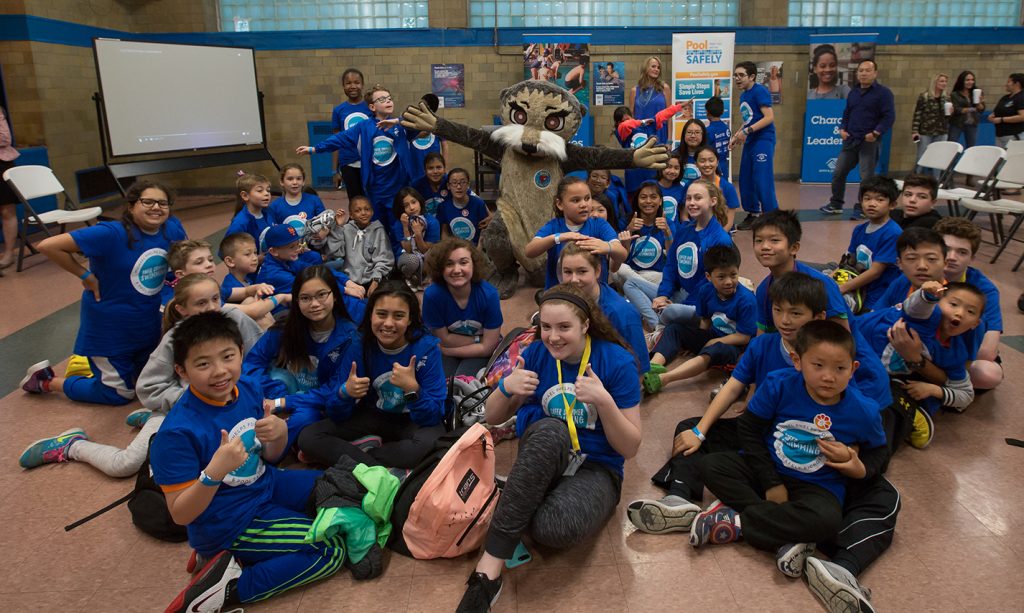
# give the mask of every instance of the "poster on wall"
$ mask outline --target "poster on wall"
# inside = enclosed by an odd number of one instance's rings
[[[773,106],[782,105],[783,61],[766,61],[756,63],[757,69],[757,75],[756,82],[763,85],[768,89],[771,96],[771,101]]]
[[[431,64],[432,92],[439,98],[439,108],[465,108],[465,72],[463,64]]]
[[[582,105],[589,108],[592,78],[589,72],[590,64],[589,35],[557,34],[553,35],[533,34],[523,34],[524,79],[542,80],[551,82],[567,90],[574,95]],[[588,146],[593,145],[593,115],[589,112],[584,116],[577,134],[571,139],[572,143]]]
[[[722,119],[728,126],[730,119],[735,32],[721,32],[717,33],[674,33],[672,52],[672,90],[673,104],[693,101],[693,105],[674,117],[670,132],[673,149],[678,146],[685,121],[693,116],[707,124],[705,104],[709,98],[716,96],[723,99],[725,111]]]
[[[850,89],[857,86],[856,73],[857,66],[862,60],[874,59],[877,35],[872,34],[811,35],[810,56],[808,66],[808,83],[801,167],[801,183],[830,183],[837,159],[842,147],[840,125]],[[886,165],[888,157],[888,133],[880,151],[880,164]],[[859,170],[855,167],[848,177],[848,183],[857,183],[860,179]]]
[[[624,84],[625,74],[625,62],[603,62],[594,66],[593,71],[594,95],[595,105],[619,106],[625,104],[625,88]]]

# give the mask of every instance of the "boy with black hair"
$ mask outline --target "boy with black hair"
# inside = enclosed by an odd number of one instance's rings
[[[176,328],[173,343],[175,371],[189,385],[154,437],[151,450],[153,478],[165,494],[169,512],[176,523],[187,526],[191,546],[209,561],[166,610],[171,611],[215,611],[226,605],[260,601],[338,571],[344,559],[344,543],[340,534],[318,543],[307,544],[303,541],[313,522],[306,514],[306,502],[321,471],[294,470],[284,471],[272,465],[286,452],[287,426],[265,402],[259,384],[241,379],[242,339],[236,324],[218,311],[190,316]]]
[[[779,209],[758,217],[751,225],[754,254],[760,264],[768,269],[769,273],[758,286],[755,293],[758,309],[758,332],[772,332],[776,330],[772,317],[772,306],[769,295],[769,290],[775,279],[788,272],[795,271],[803,273],[821,281],[824,285],[827,297],[826,317],[849,329],[850,310],[834,280],[817,270],[798,261],[796,257],[799,250],[802,233],[801,225],[795,211]]]
[[[721,120],[725,110],[724,102],[721,97],[713,96],[706,101],[704,106],[707,117],[706,131],[707,135],[707,144],[715,149],[719,160],[719,169],[722,176],[730,180],[729,165],[729,143],[731,136],[728,124]],[[737,228],[742,230],[749,229],[749,225],[745,228]]]
[[[668,383],[692,378],[715,366],[731,366],[736,364],[750,340],[756,335],[757,309],[754,294],[739,282],[740,252],[733,246],[718,245],[710,248],[704,256],[705,275],[709,282],[701,286],[694,302],[699,323],[671,323],[666,326],[653,351],[650,370],[642,376],[642,385],[649,394],[657,393]],[[683,349],[696,355],[675,368],[667,371],[666,367]]]
[[[863,305],[871,304],[883,294],[888,285],[901,274],[895,265],[897,260],[896,242],[903,229],[889,217],[898,196],[898,190],[894,181],[887,177],[876,175],[862,181],[858,198],[863,215],[869,220],[854,229],[848,249],[848,257],[854,261],[861,273],[840,284],[840,289],[855,312],[859,312]]]
[[[842,512],[848,479],[861,480],[874,477],[884,464],[888,453],[878,404],[849,384],[858,366],[853,338],[849,331],[832,321],[811,321],[798,331],[792,354],[795,369],[770,373],[736,422],[744,455],[734,452],[709,454],[699,466],[709,490],[720,498],[694,519],[690,531],[690,545],[723,544],[744,538],[754,546],[775,553],[778,569],[789,577],[801,577],[806,557],[813,549],[811,543],[833,539],[842,525]]]
[[[902,208],[896,208],[891,213],[891,218],[905,230],[915,226],[930,229],[943,217],[934,209],[938,192],[938,182],[933,175],[917,174],[910,174],[905,178],[899,199]]]
[[[879,310],[898,305],[923,284],[928,281],[942,281],[947,249],[941,235],[931,229],[920,227],[910,227],[903,232],[897,241],[897,266],[903,274],[889,284],[884,293],[872,303],[868,305],[871,310]]]
[[[757,68],[753,62],[745,61],[736,64],[733,74],[735,86],[741,93],[739,110],[743,126],[730,138],[730,149],[742,143],[739,183],[742,207],[751,215],[757,216],[779,208],[775,187],[773,170],[776,136],[771,95],[766,87],[756,82]]]

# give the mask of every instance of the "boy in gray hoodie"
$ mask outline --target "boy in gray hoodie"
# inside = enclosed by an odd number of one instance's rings
[[[350,220],[345,224],[333,227],[325,237],[309,237],[309,246],[320,252],[327,264],[338,259],[343,261],[343,272],[355,283],[367,288],[367,295],[371,294],[383,279],[387,277],[394,265],[394,257],[387,231],[380,221],[372,220],[373,210],[369,198],[358,196],[351,200],[349,207]]]

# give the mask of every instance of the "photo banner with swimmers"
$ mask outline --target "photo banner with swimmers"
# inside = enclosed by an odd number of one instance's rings
[[[857,65],[863,60],[875,58],[877,34],[834,34],[811,36],[806,109],[802,150],[801,183],[830,183],[842,144],[840,125],[846,105],[846,98],[851,88],[858,86],[856,75]],[[855,167],[848,177],[848,183],[858,183],[860,179],[859,170]],[[883,142],[880,157],[888,158],[888,144]]]
[[[703,33],[674,33],[672,40],[672,104],[693,100],[692,110],[685,109],[674,117],[670,134],[673,141],[671,147],[676,148],[681,140],[681,135],[684,123],[693,116],[707,124],[705,104],[713,95],[722,98],[725,110],[722,120],[729,126],[732,91],[732,72],[734,61],[735,32]]]
[[[593,132],[593,121],[591,105],[592,77],[590,70],[590,34],[523,34],[524,80],[545,80],[564,88],[576,96],[577,100],[586,107],[587,111],[576,134],[570,141],[581,146],[590,146],[594,145]]]

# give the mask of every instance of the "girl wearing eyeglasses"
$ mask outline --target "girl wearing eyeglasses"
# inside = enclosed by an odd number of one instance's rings
[[[297,155],[337,151],[339,167],[360,161],[360,174],[365,194],[371,198],[373,206],[373,220],[380,220],[389,232],[394,221],[391,209],[394,197],[401,188],[409,184],[412,178],[420,175],[422,169],[417,170],[414,158],[410,150],[410,143],[419,132],[400,127],[398,118],[393,117],[395,104],[390,91],[378,83],[368,91],[366,98],[374,120],[361,122],[328,138],[315,146],[301,146],[296,149]]]
[[[449,195],[438,208],[437,217],[442,230],[443,237],[458,237],[478,245],[480,232],[489,224],[491,217],[489,210],[483,200],[474,194],[470,193],[468,172],[461,168],[455,168],[448,172]]]
[[[276,412],[287,416],[289,449],[293,445],[302,429],[323,418],[321,409],[335,398],[336,386],[330,385],[336,376],[342,376],[348,364],[342,364],[342,358],[355,334],[356,327],[347,310],[339,287],[333,273],[326,266],[312,266],[304,269],[298,274],[292,287],[292,306],[286,318],[268,331],[246,356],[243,365],[243,375],[261,381],[264,397],[273,400]]]
[[[84,289],[81,300],[80,323],[74,350],[75,355],[87,356],[92,376],[55,377],[48,360],[30,366],[20,385],[28,393],[61,392],[71,400],[112,405],[123,405],[135,400],[135,381],[161,336],[160,295],[168,269],[167,252],[172,242],[188,238],[181,223],[169,215],[174,195],[162,184],[151,181],[137,181],[127,192],[127,205],[120,222],[108,221],[45,239],[37,248],[57,265],[80,279]],[[88,258],[88,267],[82,265],[73,255],[80,252]]]

